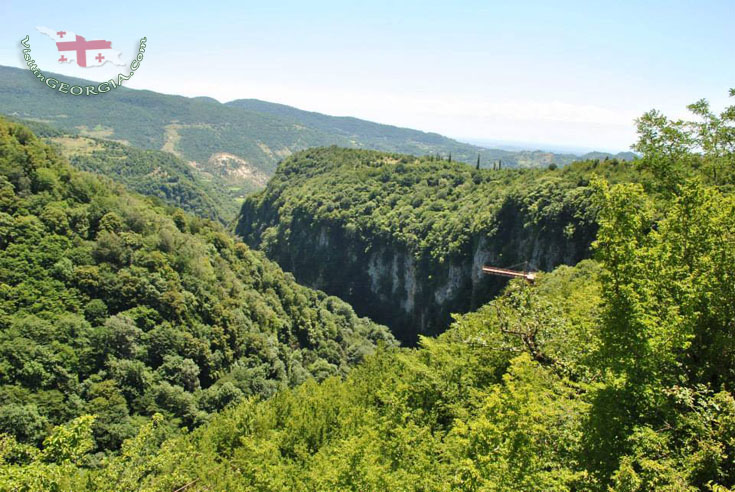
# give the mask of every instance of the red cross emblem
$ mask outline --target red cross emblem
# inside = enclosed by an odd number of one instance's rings
[[[76,56],[77,64],[82,67],[87,67],[86,58],[86,50],[99,49],[111,49],[111,42],[103,40],[94,40],[88,41],[82,36],[76,35],[76,41],[60,42],[56,43],[59,51],[76,51]],[[102,56],[100,53],[98,56]]]

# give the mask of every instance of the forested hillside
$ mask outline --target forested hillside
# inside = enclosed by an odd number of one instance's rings
[[[301,286],[264,256],[233,240],[221,225],[127,191],[121,184],[74,169],[51,147],[41,142],[26,127],[0,119],[0,434],[0,453],[7,464],[31,456],[10,442],[50,449],[56,443],[52,428],[88,413],[96,416],[94,420],[80,420],[93,435],[85,450],[102,453],[116,450],[157,412],[165,416],[162,424],[170,436],[180,426],[191,429],[209,420],[211,414],[236,401],[269,397],[282,388],[345,373],[381,342],[388,347],[396,343],[386,328],[356,316],[350,306],[336,298]]]
[[[165,420],[157,415],[116,455],[98,459],[91,454],[96,417],[84,416],[54,430],[39,451],[7,436],[1,440],[0,486],[7,490],[286,491],[402,490],[409,491],[697,491],[730,492],[735,486],[735,371],[735,284],[732,273],[735,269],[735,106],[716,116],[701,102],[691,108],[703,119],[696,122],[673,122],[653,111],[640,119],[638,149],[644,155],[635,170],[646,178],[613,183],[596,178],[589,188],[599,227],[593,247],[596,258],[540,274],[535,285],[513,280],[499,297],[475,312],[457,316],[450,329],[437,338],[421,337],[419,349],[381,348],[346,376],[308,382],[263,401],[248,400],[229,408],[189,434],[167,438]]]
[[[254,187],[262,188],[279,161],[298,151],[317,146],[336,145],[352,148],[364,148],[424,155],[439,155],[474,164],[479,154],[484,167],[490,167],[500,158],[506,167],[545,167],[554,162],[560,166],[572,161],[574,156],[537,151],[513,152],[484,148],[464,143],[436,134],[370,122],[354,118],[342,118],[303,111],[285,106],[261,101],[239,100],[224,104],[208,97],[189,98],[121,87],[104,95],[104,105],[94,98],[65,97],[38,82],[29,70],[0,66],[0,113],[20,118],[40,120],[67,131],[78,131],[87,136],[121,141],[143,149],[162,150],[172,153],[211,175],[223,178],[238,196],[242,196]],[[84,86],[89,83],[81,79],[59,76],[62,80]]]
[[[34,134],[53,146],[77,169],[102,175],[126,186],[129,190],[160,199],[167,204],[179,207],[190,213],[227,224],[235,218],[239,210],[243,191],[253,192],[255,188],[229,187],[226,179],[219,175],[213,175],[197,169],[169,152],[143,149],[107,139],[83,136],[77,131],[63,130],[38,121],[7,118],[29,128]]]
[[[565,169],[537,170],[478,170],[465,165],[432,158],[333,148],[302,151],[282,163],[264,191],[246,199],[235,232],[251,245],[260,248],[300,281],[342,297],[353,305],[358,312],[386,324],[405,341],[413,344],[419,334],[437,334],[449,325],[451,313],[468,311],[489,301],[506,283],[504,279],[484,275],[480,269],[485,264],[522,269],[526,261],[531,269],[550,270],[561,263],[574,264],[587,256],[597,228],[596,211],[589,182],[595,175],[614,180],[635,180],[632,164],[617,160],[581,162]]]
[[[199,171],[171,153],[154,150],[144,150],[131,146],[108,140],[78,136],[55,136],[49,139],[69,161],[71,165],[78,169],[106,176],[138,193],[158,198],[166,203],[183,209],[198,216],[226,223],[232,221],[236,216],[242,199],[239,195],[245,190],[239,186],[234,193],[229,188],[227,182],[220,177]]]
[[[471,147],[434,133],[425,133],[403,128],[393,127],[351,117],[338,117],[298,109],[290,106],[254,99],[239,99],[226,103],[227,105],[294,120],[306,126],[324,131],[332,134],[341,135],[363,144],[356,146],[375,150],[394,151],[416,155],[426,155],[431,147],[440,145],[444,149],[436,152],[446,157],[450,154],[454,160],[475,165],[479,154],[481,168],[491,168],[500,161],[502,166],[517,168],[544,168],[553,163],[562,166],[580,160],[614,158],[621,160],[631,160],[635,158],[635,154],[628,152],[613,154],[602,152],[592,152],[582,155],[534,150],[506,150],[491,148]]]
[[[164,150],[196,163],[201,170],[228,178],[232,186],[262,187],[267,176],[271,175],[279,161],[292,153],[309,147],[334,144],[349,147],[369,147],[379,142],[390,150],[445,154],[462,152],[475,158],[480,148],[433,134],[378,124],[379,135],[357,133],[349,136],[302,124],[299,120],[222,104],[211,98],[189,98],[139,90],[119,88],[105,95],[105,105],[100,104],[92,98],[63,97],[38,82],[28,70],[0,66],[0,113],[20,118],[38,119],[67,131],[80,131],[83,135],[117,140],[145,149]],[[85,81],[67,77],[68,82],[86,85]]]

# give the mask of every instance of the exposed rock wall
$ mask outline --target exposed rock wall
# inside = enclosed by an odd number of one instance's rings
[[[530,224],[521,204],[508,198],[499,212],[493,231],[475,235],[462,251],[441,262],[427,254],[414,254],[401,244],[376,238],[362,237],[339,224],[318,221],[305,214],[295,214],[291,219],[287,238],[279,232],[277,212],[266,204],[257,209],[249,202],[245,203],[236,232],[252,245],[261,247],[287,271],[291,271],[299,282],[337,296],[351,303],[357,313],[389,326],[397,337],[407,344],[414,344],[420,334],[432,335],[443,331],[451,321],[451,313],[466,312],[483,304],[496,295],[506,283],[506,279],[483,274],[481,269],[484,264],[507,266],[527,261],[532,269],[549,270],[560,264],[573,264],[588,256],[590,244],[596,232],[596,224],[578,221],[573,211],[566,211],[545,222]],[[254,230],[252,224],[260,224],[260,230]],[[270,223],[270,230],[262,228]]]

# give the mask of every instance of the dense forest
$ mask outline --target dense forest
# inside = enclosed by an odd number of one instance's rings
[[[451,313],[473,310],[497,295],[506,281],[482,274],[482,264],[522,268],[549,270],[560,264],[574,264],[587,257],[598,226],[591,179],[597,175],[612,182],[650,179],[639,174],[631,163],[614,159],[578,162],[564,168],[536,169],[476,169],[464,164],[433,158],[331,147],[304,151],[285,160],[264,190],[245,199],[235,232],[251,246],[262,249],[300,282],[333,293],[350,302],[359,313],[388,325],[404,342],[415,343],[419,334],[436,334],[449,327]]]
[[[114,452],[98,453],[99,422],[107,417],[90,402],[111,401],[99,395],[90,400],[89,388],[116,382],[118,349],[134,350],[118,329],[120,323],[137,324],[139,313],[122,322],[120,312],[95,322],[100,310],[78,306],[77,325],[43,323],[41,315],[84,295],[89,267],[98,266],[100,286],[107,268],[151,268],[135,259],[161,255],[172,264],[159,275],[179,275],[181,285],[208,272],[217,276],[219,269],[193,268],[175,249],[161,248],[165,230],[207,250],[201,256],[231,265],[227,252],[267,265],[295,290],[301,289],[255,252],[235,243],[212,224],[195,231],[201,222],[182,213],[143,209],[137,196],[111,192],[96,178],[71,171],[24,129],[9,124],[3,131],[3,209],[3,252],[16,263],[0,271],[17,283],[2,284],[2,320],[21,318],[23,326],[3,326],[2,333],[27,333],[10,354],[47,342],[58,348],[80,324],[103,337],[109,364],[77,394],[83,410],[49,431],[39,445],[11,432],[0,439],[0,488],[8,490],[283,491],[289,490],[522,491],[732,491],[735,487],[735,324],[735,195],[735,105],[716,115],[703,100],[691,105],[695,121],[671,120],[653,110],[638,119],[640,160],[620,173],[590,173],[579,167],[597,224],[592,258],[539,275],[536,282],[510,281],[502,294],[476,311],[457,316],[449,329],[436,338],[421,337],[418,349],[395,347],[382,329],[346,314],[344,319],[368,334],[362,363],[350,371],[330,370],[289,389],[282,383],[270,398],[247,397],[226,407],[190,432],[173,433],[165,404]],[[31,270],[22,264],[75,241],[90,247],[86,256],[68,248],[73,280],[65,280],[57,257]],[[22,372],[12,357],[1,369],[20,395],[25,387],[17,380],[46,371],[58,380],[75,381],[32,361]],[[123,256],[108,246],[113,233],[123,241],[135,234],[143,236],[143,246]],[[168,359],[152,371],[152,386],[176,387],[170,380],[188,372],[167,370]],[[68,235],[42,228],[66,224],[48,211],[61,197],[67,204]],[[153,240],[137,229],[129,208],[157,223]],[[82,372],[82,349],[53,351]],[[55,282],[82,282],[71,289],[41,289],[36,276]],[[109,315],[129,290],[121,289],[102,299]],[[86,209],[89,228],[77,233],[74,209]],[[96,212],[104,196],[118,207]],[[17,244],[13,238],[34,234],[34,243]],[[205,315],[182,301],[192,319]],[[269,297],[274,303],[282,294],[274,287]],[[177,323],[183,332],[200,323]],[[228,291],[221,281],[204,284]],[[140,340],[153,330],[142,324]],[[386,340],[371,354],[372,341]],[[124,383],[118,392],[137,388]]]
[[[86,414],[95,414],[90,451],[102,454],[116,450],[156,413],[164,414],[168,432],[197,427],[230,402],[270,396],[280,389],[314,378],[343,375],[381,342],[387,347],[396,343],[386,328],[356,317],[350,306],[338,299],[300,286],[262,255],[233,240],[219,224],[132,193],[116,183],[72,168],[67,161],[23,126],[0,119],[0,430],[20,445],[36,446],[53,439],[52,428]]]

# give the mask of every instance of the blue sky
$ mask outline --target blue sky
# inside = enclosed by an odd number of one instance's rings
[[[538,146],[624,150],[635,140],[633,118],[654,107],[674,116],[685,116],[685,105],[704,96],[719,108],[728,103],[727,89],[735,86],[735,1],[517,1],[345,1],[273,2],[223,1],[195,2],[141,1],[109,2],[76,8],[61,2],[0,0],[0,65],[22,66],[18,41],[29,33],[34,56],[43,70],[105,81],[120,70],[111,66],[86,69],[58,64],[54,44],[35,30],[36,25],[71,30],[90,39],[104,38],[132,58],[140,36],[149,38],[145,61],[127,86],[189,96],[207,95],[223,101],[241,98],[257,98],[336,115],[348,115],[445,134],[463,140],[534,143]]]

